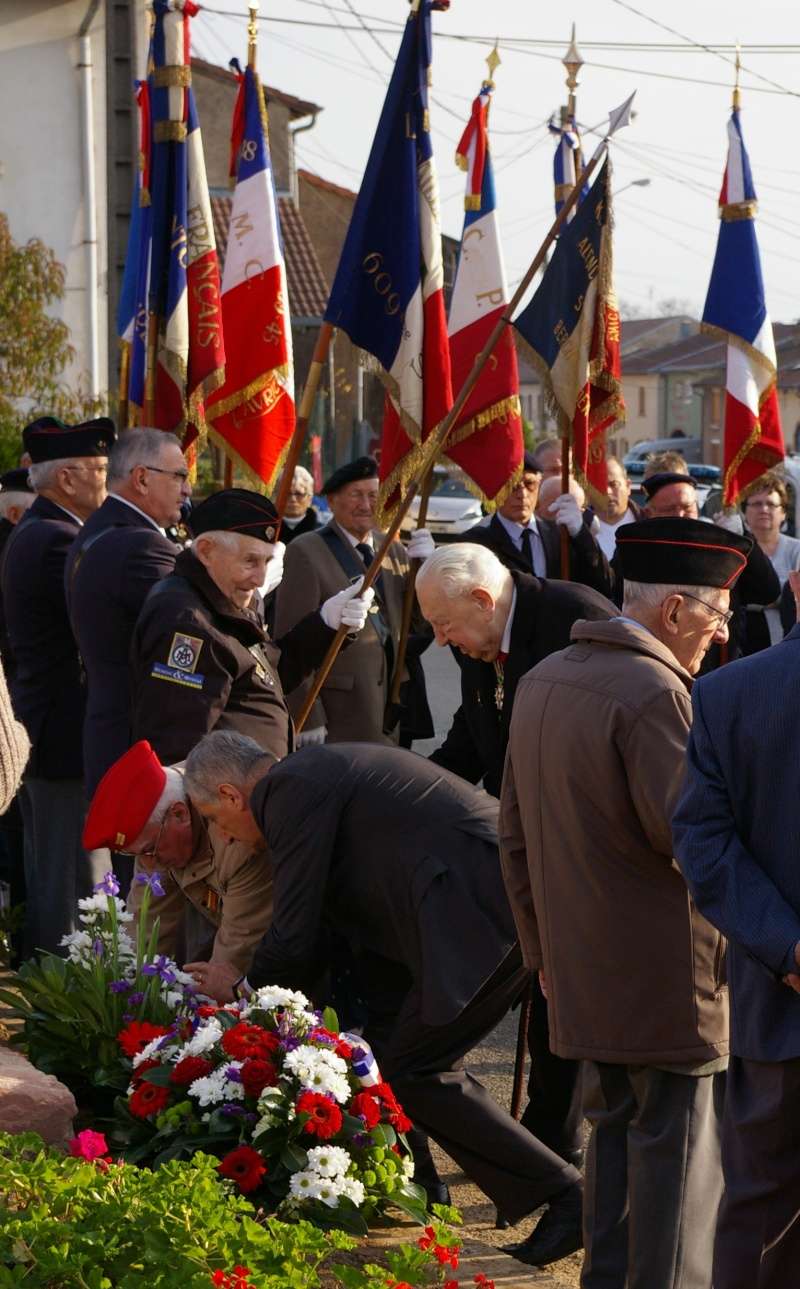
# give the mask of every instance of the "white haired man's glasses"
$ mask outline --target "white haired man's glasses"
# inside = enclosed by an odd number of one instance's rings
[[[699,597],[682,590],[681,594],[684,598],[688,598],[700,604],[708,610],[708,612],[719,620],[721,626],[728,626],[734,615],[734,610],[722,611]]]

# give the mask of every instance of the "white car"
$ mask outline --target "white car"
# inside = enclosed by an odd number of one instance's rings
[[[482,505],[462,482],[437,469],[436,478],[440,481],[430,496],[425,526],[438,542],[456,539],[478,524],[483,516]],[[420,498],[416,496],[402,522],[401,535],[407,539],[416,528]]]

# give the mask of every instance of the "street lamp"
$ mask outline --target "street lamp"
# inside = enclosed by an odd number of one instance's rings
[[[631,181],[618,190],[613,195],[615,199],[617,197],[631,187],[648,187],[652,182],[650,178],[641,178],[636,180]]]

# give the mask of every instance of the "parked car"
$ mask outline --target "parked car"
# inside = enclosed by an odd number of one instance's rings
[[[450,475],[442,467],[435,467],[435,487],[429,498],[426,525],[436,541],[443,542],[456,539],[480,522],[483,515],[481,503],[460,480]],[[401,535],[408,538],[417,526],[420,499],[417,495],[402,522]]]
[[[718,467],[701,463],[688,463],[692,479],[696,479],[698,508],[703,515],[713,513],[705,509],[709,498],[715,493],[721,498],[721,471]],[[633,486],[631,494],[633,500],[640,505],[646,504],[647,498],[642,486],[645,464],[643,459],[626,464],[626,471]],[[714,513],[721,509],[721,502],[715,505]]]
[[[688,463],[701,463],[703,447],[701,438],[679,437],[671,437],[655,440],[645,441],[635,444],[625,457],[623,463],[626,469],[637,463],[645,461],[646,457],[652,453],[660,453],[670,451],[679,452]]]

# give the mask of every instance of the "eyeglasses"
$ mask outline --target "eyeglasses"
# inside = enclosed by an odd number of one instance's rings
[[[91,465],[83,463],[79,465],[68,465],[65,468],[70,470],[84,472],[100,474],[106,475],[108,470],[107,464],[99,463]]]
[[[163,817],[154,843],[142,850],[136,853],[128,852],[132,854],[134,859],[157,860],[158,856],[158,850],[167,821],[169,817],[169,809]]]
[[[764,500],[748,500],[745,507],[750,508],[772,510],[783,509],[783,504],[780,502],[777,503]]]
[[[700,604],[708,610],[708,612],[719,620],[721,626],[728,626],[734,615],[733,610],[724,611],[716,608],[704,600],[688,592],[682,591],[681,594],[684,598],[689,598]]]
[[[166,475],[170,476],[182,483],[186,482],[189,478],[189,472],[186,470],[171,470],[147,465],[143,465],[141,468]]]

